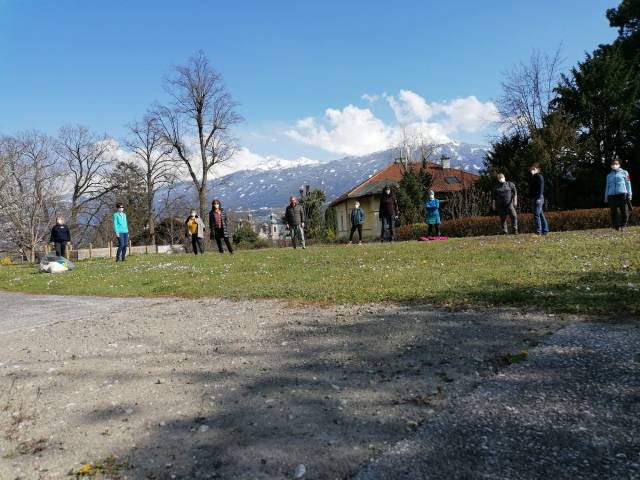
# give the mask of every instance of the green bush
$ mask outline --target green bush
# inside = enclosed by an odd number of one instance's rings
[[[610,222],[609,209],[603,208],[601,209],[592,209],[545,212],[551,231],[589,230],[587,229],[609,228]],[[499,216],[476,216],[467,217],[442,223],[441,228],[443,235],[454,237],[464,237],[473,236],[496,235],[501,233],[501,224]],[[401,225],[397,230],[397,240],[415,240],[422,236],[427,236],[428,228],[426,224]],[[519,232],[524,233],[533,233],[533,214],[527,213],[518,215]],[[636,225],[640,224],[636,216],[632,215],[630,221],[630,225]]]
[[[238,245],[242,243],[254,243],[258,241],[258,234],[248,225],[242,225],[233,235],[233,242]]]

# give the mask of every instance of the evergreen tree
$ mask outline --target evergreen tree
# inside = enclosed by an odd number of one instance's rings
[[[425,209],[424,204],[427,198],[428,191],[431,187],[433,180],[424,163],[420,169],[406,168],[404,171],[398,186],[393,189],[397,199],[400,212],[400,224],[411,224],[423,222],[425,215]]]
[[[324,205],[326,201],[326,196],[323,190],[317,189],[313,189],[301,196],[298,200],[304,210],[306,219],[305,224],[305,238],[321,238],[325,235],[324,210]]]

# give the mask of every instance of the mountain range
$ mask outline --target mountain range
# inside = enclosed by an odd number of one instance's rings
[[[304,159],[293,166],[289,163],[283,168],[278,165],[269,165],[269,169],[263,168],[237,171],[209,182],[209,197],[220,198],[227,210],[256,211],[257,216],[267,215],[271,209],[283,209],[291,195],[297,195],[302,185],[309,185],[311,189],[319,188],[325,191],[327,200],[330,201],[382,169],[392,162],[397,153],[397,149],[389,149],[358,157],[351,156],[328,162],[321,162]],[[473,173],[478,173],[482,167],[484,157],[488,150],[486,146],[454,142],[436,145],[430,157],[431,161],[437,162],[442,155],[450,157],[451,167],[463,169]]]

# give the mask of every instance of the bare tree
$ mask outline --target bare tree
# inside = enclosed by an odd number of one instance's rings
[[[482,189],[475,183],[468,188],[452,192],[448,196],[446,202],[443,202],[443,213],[446,218],[455,219],[471,216],[477,216],[486,215],[489,211],[491,203],[491,195]]]
[[[114,163],[111,153],[113,148],[112,144],[106,136],[100,137],[92,133],[85,127],[78,125],[74,126],[67,126],[60,129],[55,149],[65,165],[71,185],[70,212],[69,224],[73,228],[78,226],[78,218],[85,208],[108,193],[111,189],[108,180],[108,175]],[[88,223],[84,221],[86,231]]]
[[[553,90],[558,83],[563,61],[559,49],[552,55],[545,54],[535,51],[531,55],[528,63],[520,63],[511,70],[505,73],[502,83],[502,95],[497,102],[503,125],[507,130],[526,135],[532,135],[535,131],[543,126],[543,120],[549,112],[549,106],[554,96]]]
[[[162,188],[175,182],[178,175],[178,164],[172,155],[172,147],[163,142],[163,137],[155,125],[153,117],[147,115],[141,120],[129,125],[130,137],[123,143],[133,153],[137,161],[142,166],[143,180],[146,191],[146,214],[148,231],[153,244],[156,243],[155,229],[156,217],[154,203],[157,192]]]
[[[60,173],[56,167],[55,159],[51,154],[51,140],[46,136],[37,132],[25,132],[12,137],[1,137],[0,142],[0,216],[7,225],[5,238],[15,246],[22,255],[32,262],[35,260],[37,247],[46,241],[52,218],[59,202],[60,182]]]
[[[153,113],[154,121],[165,143],[171,146],[175,154],[185,166],[197,190],[200,207],[200,215],[204,217],[207,207],[207,183],[210,171],[214,166],[230,159],[237,150],[237,143],[231,132],[231,128],[242,121],[242,117],[235,111],[237,104],[228,92],[221,75],[211,66],[203,51],[199,51],[183,66],[176,67],[174,76],[167,81],[167,89],[174,101],[168,106],[157,106]]]

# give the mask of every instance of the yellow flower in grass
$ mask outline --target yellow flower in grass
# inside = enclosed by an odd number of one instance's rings
[[[79,468],[77,473],[83,475],[91,473],[92,469],[92,466],[89,464],[84,464]]]

